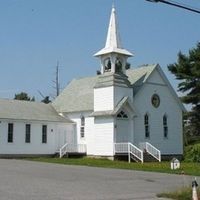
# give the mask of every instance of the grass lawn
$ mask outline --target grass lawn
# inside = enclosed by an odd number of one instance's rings
[[[130,163],[123,161],[113,161],[105,159],[83,158],[50,158],[43,157],[39,158],[28,158],[28,160],[35,161],[63,164],[70,165],[79,165],[95,167],[113,168],[122,169],[136,170],[147,171],[156,172],[167,173],[180,174],[184,171],[185,175],[191,175],[200,176],[200,164],[198,163],[186,163],[182,162],[181,164],[181,168],[177,170],[171,170],[170,167],[170,162],[164,162],[158,163],[160,162],[148,163],[142,163],[144,164],[134,162]]]
[[[173,199],[180,200],[191,200],[192,194],[192,188],[190,187],[184,187],[186,188],[182,188],[176,191],[168,193],[162,193],[157,195],[157,197],[161,197]],[[200,198],[199,193],[200,195],[200,190],[198,190],[198,198]]]

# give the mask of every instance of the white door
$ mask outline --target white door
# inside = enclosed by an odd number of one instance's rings
[[[57,135],[58,136],[57,143],[57,148],[60,149],[65,143],[66,145],[67,139],[67,130],[65,130],[61,128],[60,128]]]
[[[117,119],[116,134],[116,143],[126,142],[130,142],[130,123],[128,119]]]

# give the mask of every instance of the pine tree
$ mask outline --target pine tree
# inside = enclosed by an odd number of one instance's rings
[[[177,79],[181,81],[178,85],[178,90],[184,94],[184,95],[181,99],[183,103],[192,105],[192,110],[187,113],[187,117],[189,121],[190,127],[193,135],[200,135],[200,41],[196,46],[196,47],[190,50],[188,55],[186,55],[181,52],[178,53],[178,58],[177,62],[168,66],[169,71],[175,75]]]

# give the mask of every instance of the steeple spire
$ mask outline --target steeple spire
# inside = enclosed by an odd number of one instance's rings
[[[101,61],[101,73],[103,74],[109,72],[114,73],[118,73],[125,74],[126,72],[126,70],[127,58],[134,55],[127,50],[123,48],[121,43],[119,31],[118,27],[116,13],[114,5],[112,8],[109,25],[107,35],[105,47],[96,53],[94,56],[99,57]]]
[[[122,48],[120,39],[120,35],[119,33],[117,21],[115,8],[113,3],[110,19],[110,23],[109,24],[107,36],[105,48],[113,47],[118,48]]]
[[[111,13],[109,26],[108,29],[106,43],[104,48],[97,52],[94,56],[98,57],[102,55],[104,55],[110,53],[117,53],[125,55],[129,57],[134,55],[122,47],[120,37],[117,21],[116,12],[114,5],[115,4],[113,4]]]

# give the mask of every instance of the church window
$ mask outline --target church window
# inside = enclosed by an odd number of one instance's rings
[[[83,115],[81,118],[80,134],[81,138],[84,138],[85,136],[85,118]]]
[[[160,98],[157,94],[153,94],[152,99],[151,97],[151,102],[154,107],[157,108],[159,107],[160,103]]]
[[[104,68],[105,72],[110,72],[111,70],[111,62],[110,58],[106,58],[108,59],[105,59],[104,64]]]
[[[117,57],[115,64],[115,72],[121,72],[122,70],[122,63],[120,59],[118,58]]]
[[[128,119],[128,115],[123,111],[121,111],[121,112],[117,114],[117,118],[122,119]]]
[[[167,138],[168,136],[168,126],[167,117],[166,113],[163,117],[163,130],[164,138]]]
[[[7,137],[8,141],[7,139],[8,143],[13,143],[13,123],[8,123],[8,139]]]
[[[145,137],[148,138],[150,137],[150,133],[149,122],[149,118],[148,114],[145,114],[144,119],[145,135]]]
[[[42,143],[47,143],[47,125],[43,125],[42,128]]]
[[[26,124],[25,129],[25,143],[30,143],[31,137],[31,125],[30,124]]]

